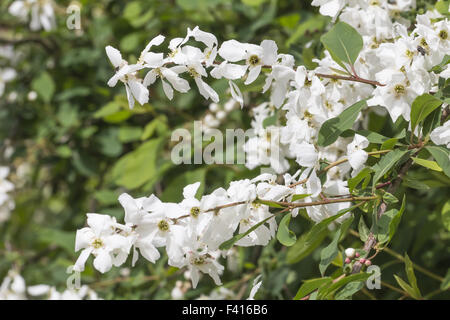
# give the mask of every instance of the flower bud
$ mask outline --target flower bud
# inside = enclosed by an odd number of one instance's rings
[[[361,257],[360,256],[360,255],[357,251],[355,254],[356,259],[357,258]]]
[[[362,264],[364,264],[366,261],[366,259],[362,258],[358,261]]]
[[[354,248],[347,248],[345,251],[345,255],[349,258],[353,258],[354,257],[356,252]]]
[[[371,261],[370,260],[366,260],[365,263],[366,266],[370,266],[371,265]]]
[[[227,115],[225,111],[221,110],[217,112],[216,115],[216,116],[218,120],[221,120],[225,119]]]
[[[352,261],[348,258],[345,259],[345,264],[348,264]]]
[[[217,103],[213,103],[209,105],[209,108],[211,112],[217,112],[220,108],[218,104]]]

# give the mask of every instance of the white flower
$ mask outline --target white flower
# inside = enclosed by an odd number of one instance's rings
[[[7,275],[3,280],[0,286],[0,300],[22,300],[26,299],[25,293],[26,291],[26,287],[24,278],[15,270],[10,270]]]
[[[102,273],[109,271],[113,265],[118,266],[124,263],[128,255],[132,243],[124,236],[119,233],[116,229],[119,225],[114,218],[106,215],[94,214],[87,214],[87,222],[88,226],[77,231],[75,246],[75,251],[83,250],[80,255],[75,264],[75,270],[83,272],[85,263],[91,253],[95,256],[94,263],[95,268]]]
[[[313,167],[316,165],[318,158],[318,153],[314,145],[304,142],[301,143],[293,147],[296,157],[296,161],[300,166],[307,167]]]
[[[262,66],[271,66],[276,63],[277,57],[277,46],[275,42],[271,40],[263,40],[259,46],[257,45],[245,43],[241,43],[235,40],[230,40],[223,42],[219,50],[219,55],[227,61],[232,62],[240,61],[245,59],[245,69],[248,68],[249,72],[245,84],[247,85],[256,80],[261,71]],[[242,68],[234,67],[237,73],[242,71]]]
[[[415,98],[420,95],[423,94],[430,85],[423,81],[427,81],[427,77],[422,77],[419,70],[411,71],[409,75],[394,69],[386,69],[376,74],[376,80],[386,85],[384,86],[378,86],[373,92],[373,97],[366,102],[370,105],[380,105],[385,107],[388,111],[394,123],[400,115],[409,122],[410,116],[411,105]]]
[[[292,68],[282,65],[275,65],[272,67],[272,71],[267,78],[265,84],[263,88],[263,93],[267,91],[272,86],[271,97],[271,102],[276,106],[274,107],[280,108],[284,101],[286,97],[289,87],[289,82],[294,79],[295,75],[296,74]]]
[[[353,140],[347,147],[348,161],[353,169],[352,176],[355,176],[363,167],[368,157],[368,153],[362,149],[368,148],[369,142],[367,138],[356,133]]]
[[[185,242],[185,246],[183,248],[185,252],[185,256],[181,264],[176,267],[188,266],[188,268],[193,288],[195,289],[198,283],[200,276],[200,272],[210,275],[217,286],[222,284],[219,276],[223,273],[224,267],[216,261],[221,254],[217,251],[210,251],[206,245],[196,240],[195,237],[188,237]]]
[[[272,218],[267,221],[268,227],[264,224],[261,225],[247,235],[236,242],[236,245],[241,246],[268,245],[267,244],[273,236],[274,238],[277,227],[276,220]],[[251,228],[257,224],[268,218],[274,216],[269,212],[269,208],[268,206],[256,203],[252,203],[248,208],[245,214],[241,219],[239,226],[239,234],[245,233]]]
[[[40,30],[42,28],[47,31],[52,30],[55,26],[55,15],[51,0],[15,0],[10,6],[8,10],[10,14],[17,17],[22,20],[26,20],[27,16],[31,13],[30,29],[34,31]]]
[[[0,166],[0,223],[7,220],[10,216],[10,212],[15,208],[15,204],[14,200],[9,193],[14,190],[14,185],[10,181],[6,179],[9,173],[9,168],[4,166]]]
[[[170,261],[179,261],[181,258],[181,248],[182,238],[184,231],[182,227],[174,224],[172,219],[179,217],[182,213],[181,209],[176,203],[162,203],[156,196],[152,195],[146,199],[146,197],[134,199],[127,194],[123,194],[118,198],[125,210],[125,222],[134,229],[133,234],[135,238],[133,242],[134,247],[133,251],[132,266],[137,260],[139,255],[137,249],[150,262],[155,263],[160,256],[160,252],[156,248],[165,246]]]
[[[206,71],[201,62],[205,59],[205,55],[201,51],[201,50],[195,47],[187,45],[187,46],[182,47],[181,52],[184,58],[183,61],[183,65],[172,67],[173,72],[179,73],[188,72],[194,80],[198,88],[201,95],[206,99],[210,99],[216,103],[219,101],[219,97],[217,93],[207,83],[202,80],[202,77],[207,77]]]
[[[10,68],[6,68],[4,69],[0,69],[0,97],[2,96],[5,90],[5,84],[8,82],[12,81],[16,76],[16,72],[14,69]]]
[[[431,132],[430,137],[433,142],[437,145],[446,145],[450,150],[450,121],[446,121],[443,125],[436,128]]]
[[[208,223],[201,232],[202,241],[212,250],[217,250],[221,243],[231,238],[239,223],[241,217],[247,208],[247,204],[242,204],[242,205],[226,207],[206,213],[210,216]],[[210,210],[219,207],[235,202],[234,200],[229,197],[226,190],[222,188],[219,188],[209,195],[203,196],[201,201],[202,205],[206,210]]]
[[[320,6],[319,12],[323,15],[328,16],[335,18],[346,3],[346,0],[313,0],[311,4],[313,6]]]
[[[254,297],[260,288],[263,282],[258,280],[263,276],[261,275],[260,275],[256,277],[253,282],[253,286],[250,292],[249,296],[247,300],[254,300]]]
[[[152,68],[146,75],[143,81],[143,85],[147,87],[155,82],[158,77],[160,77],[162,82],[164,92],[171,101],[173,97],[173,91],[172,87],[178,91],[184,93],[190,90],[189,84],[186,80],[179,77],[177,72],[176,72],[171,68],[163,67],[166,62],[163,56],[163,53],[157,53],[149,52],[152,46],[161,44],[165,38],[161,35],[156,36],[158,37],[153,38],[142,52],[138,63],[142,63],[145,68]],[[168,84],[165,80],[166,78],[169,83]]]
[[[119,80],[124,83],[126,90],[128,100],[130,109],[134,107],[135,99],[142,105],[148,102],[149,96],[149,92],[147,88],[143,85],[141,80],[136,77],[136,72],[144,67],[142,64],[128,65],[128,62],[123,59],[120,51],[116,49],[111,46],[107,46],[105,49],[109,59],[114,67],[116,68],[116,72],[114,76],[110,78],[108,82],[108,86],[113,87],[116,85]]]
[[[209,295],[205,295],[203,294],[198,298],[195,300],[234,300],[238,299],[236,293],[222,286],[212,290]]]
[[[212,65],[215,59],[217,54],[217,50],[218,42],[216,36],[210,33],[200,30],[197,25],[192,31],[189,27],[187,33],[187,38],[192,37],[197,41],[204,43],[206,46],[203,53],[204,55],[204,62],[207,67]]]

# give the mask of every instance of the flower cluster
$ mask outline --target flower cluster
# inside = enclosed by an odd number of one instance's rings
[[[11,81],[15,79],[16,75],[16,71],[12,68],[2,68],[4,69],[0,69],[0,97],[4,94],[5,88],[6,83]]]
[[[326,50],[323,59],[314,59],[318,66],[315,70],[308,70],[303,66],[296,67],[293,56],[279,53],[276,44],[270,40],[264,40],[258,45],[229,40],[219,46],[215,36],[198,28],[188,29],[186,38],[173,38],[169,44],[170,54],[156,53],[150,51],[152,47],[162,44],[164,37],[160,35],[151,40],[141,54],[136,64],[128,64],[117,49],[107,46],[106,51],[117,72],[107,84],[114,86],[120,79],[125,85],[131,108],[136,100],[143,105],[149,98],[148,86],[161,77],[164,91],[169,99],[173,99],[173,88],[180,92],[187,92],[190,88],[189,82],[180,76],[187,72],[194,80],[202,96],[217,103],[218,95],[203,79],[208,76],[207,68],[211,68],[210,75],[218,79],[224,78],[228,80],[233,98],[243,106],[243,96],[239,88],[233,81],[242,78],[245,85],[252,84],[264,69],[272,70],[266,76],[263,92],[270,90],[270,101],[254,108],[254,120],[251,125],[257,134],[246,144],[247,166],[251,168],[267,164],[279,174],[290,170],[288,159],[295,159],[298,165],[308,168],[318,168],[320,160],[332,162],[347,156],[357,159],[337,168],[331,172],[341,182],[352,167],[354,175],[360,170],[367,158],[360,152],[352,157],[353,147],[347,147],[351,140],[340,138],[328,148],[317,147],[318,131],[325,121],[338,115],[355,102],[366,99],[369,106],[380,112],[379,106],[385,107],[394,122],[401,116],[409,121],[412,101],[418,96],[435,89],[439,77],[448,78],[447,68],[438,75],[428,70],[441,61],[450,46],[448,36],[449,22],[436,11],[429,11],[425,14],[417,16],[417,23],[414,29],[408,33],[405,19],[393,23],[391,17],[396,12],[414,7],[414,1],[404,1],[400,4],[392,4],[387,1],[364,1],[360,0],[346,5],[346,1],[315,2],[325,14],[335,15],[341,12],[340,19],[356,27],[363,36],[364,45],[358,59],[353,66],[353,74],[359,78],[372,79],[372,83],[341,80],[335,77],[327,77],[337,71],[345,73]],[[264,121],[269,117],[274,117],[279,114],[280,125],[265,126]],[[189,44],[191,39],[203,44],[204,50]],[[140,80],[138,70],[149,69],[144,78]],[[213,126],[218,120],[208,116]],[[367,18],[375,19],[373,24],[367,23]],[[362,143],[361,137],[354,137]],[[361,26],[370,26],[367,30]]]
[[[19,18],[24,21],[28,21],[31,17],[30,24],[30,29],[33,31],[37,31],[41,29],[48,31],[55,27],[55,14],[52,1],[50,0],[16,0],[10,5],[9,9],[9,13],[14,16]]]
[[[60,293],[55,287],[44,284],[40,284],[27,287],[25,280],[16,270],[10,270],[7,275],[3,280],[0,286],[0,300],[21,300],[34,299],[61,300],[98,300],[99,298],[96,292],[87,286],[85,285],[81,286],[78,290],[72,289],[67,289]]]
[[[356,102],[365,100],[374,111],[388,113],[394,122],[401,116],[409,122],[412,101],[418,96],[436,89],[439,77],[448,79],[448,68],[439,74],[429,70],[441,61],[449,49],[449,21],[434,10],[416,17],[416,26],[411,26],[395,13],[415,6],[414,1],[348,1],[343,0],[323,1],[317,0],[312,5],[319,5],[322,13],[342,20],[355,27],[362,34],[363,46],[355,63],[347,66],[337,63],[331,53],[326,50],[323,58],[313,60],[318,66],[313,70],[308,70],[303,66],[295,66],[294,56],[278,53],[278,46],[271,40],[263,40],[259,45],[229,40],[219,44],[215,36],[198,28],[188,29],[186,37],[172,39],[169,43],[170,54],[151,52],[153,47],[161,45],[165,38],[160,34],[150,41],[134,64],[128,63],[117,49],[107,45],[106,52],[116,71],[107,84],[112,87],[120,80],[125,86],[130,108],[137,102],[144,105],[149,99],[148,87],[160,79],[164,92],[169,99],[173,98],[174,91],[187,92],[191,87],[184,75],[188,74],[193,80],[202,96],[213,101],[210,110],[217,115],[213,120],[220,120],[218,107],[219,95],[205,81],[209,74],[214,78],[228,80],[233,99],[243,107],[244,98],[235,80],[242,79],[245,86],[251,84],[262,74],[266,76],[263,93],[270,91],[270,100],[252,109],[253,115],[252,127],[255,133],[245,144],[244,149],[248,156],[246,164],[251,169],[264,164],[279,174],[284,173],[284,183],[280,184],[276,175],[267,173],[254,178],[230,182],[229,189],[219,188],[199,199],[195,197],[201,183],[196,183],[186,186],[183,192],[184,200],[179,203],[164,203],[154,195],[136,199],[124,193],[118,198],[125,211],[125,223],[119,224],[114,217],[90,213],[87,220],[88,227],[78,230],[76,240],[76,251],[83,249],[75,265],[81,272],[89,255],[94,254],[94,267],[101,272],[123,264],[131,252],[133,266],[140,254],[153,263],[161,257],[158,248],[165,247],[169,265],[179,268],[187,267],[194,289],[201,273],[209,274],[217,285],[221,284],[220,276],[224,269],[219,260],[228,253],[219,246],[237,233],[245,235],[234,243],[239,246],[266,245],[275,235],[277,224],[266,202],[290,203],[290,213],[294,218],[303,206],[312,221],[318,222],[350,206],[350,201],[329,201],[329,199],[349,194],[347,180],[360,172],[368,158],[369,139],[357,133],[351,138],[340,138],[326,147],[318,147],[319,129],[328,119],[336,117]],[[431,138],[436,144],[449,144],[448,122],[432,131]],[[291,158],[302,168],[292,175],[288,173],[292,163]],[[358,117],[355,126],[364,127],[365,123]],[[336,219],[341,222],[350,216],[350,212]],[[191,45],[200,42],[201,48]]]
[[[14,184],[10,182],[10,181],[6,179],[8,177],[10,169],[4,166],[0,166],[0,223],[1,223],[8,219],[12,210],[15,208],[15,200],[11,197],[10,192],[14,190]]]
[[[114,217],[91,213],[87,214],[87,227],[77,230],[75,251],[82,250],[76,264],[77,271],[82,271],[89,256],[94,255],[94,267],[101,272],[107,272],[113,266],[121,266],[127,259],[128,255],[132,252],[132,265],[136,264],[139,254],[152,263],[161,257],[158,248],[165,247],[169,265],[179,268],[187,267],[195,289],[201,273],[209,274],[219,286],[221,282],[219,277],[224,269],[218,258],[227,256],[227,251],[219,248],[222,243],[232,238],[236,230],[241,234],[250,231],[247,235],[237,241],[235,245],[244,246],[266,245],[275,236],[277,225],[274,216],[263,201],[291,201],[294,195],[299,193],[309,195],[293,202],[308,203],[320,193],[324,196],[331,196],[340,191],[349,191],[338,186],[330,185],[322,190],[320,182],[313,170],[300,175],[300,179],[305,180],[306,175],[311,174],[304,184],[296,180],[300,172],[293,177],[288,174],[284,177],[288,184],[284,185],[276,183],[276,176],[271,174],[263,174],[251,180],[247,179],[231,182],[228,189],[219,188],[198,200],[195,196],[200,186],[199,182],[186,186],[183,191],[184,199],[179,203],[162,202],[154,195],[135,199],[125,193],[118,198],[125,211],[124,224],[118,223]],[[308,206],[307,211],[311,218],[316,221],[335,214],[340,210],[349,207],[349,203],[331,203],[323,206]],[[291,213],[295,216],[298,212],[298,208]],[[260,224],[257,229],[250,229]],[[344,220],[348,215],[339,218]]]

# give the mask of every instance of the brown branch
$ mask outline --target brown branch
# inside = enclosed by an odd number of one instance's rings
[[[286,211],[293,208],[308,207],[312,206],[329,204],[334,203],[350,202],[355,201],[364,201],[374,200],[378,198],[377,196],[371,196],[357,197],[352,196],[345,198],[339,198],[327,199],[320,201],[316,201],[304,203],[299,203],[280,201],[275,201],[260,199],[255,200],[264,201],[276,204],[285,207],[282,212]],[[217,212],[222,209],[239,205],[246,204],[246,201],[238,201],[240,202],[235,202],[216,207],[203,211],[204,213],[209,212]],[[191,214],[187,214],[171,220],[175,223],[182,219],[188,218]]]
[[[315,75],[319,77],[326,78],[341,80],[358,82],[363,83],[370,84],[374,86],[385,86],[385,84],[383,84],[377,81],[373,80],[365,79],[358,76],[353,76],[355,75],[349,76],[344,76],[333,74],[329,74],[315,73]]]
[[[439,123],[443,124],[448,116],[449,116],[450,112],[450,107],[448,104],[445,109],[442,112],[441,118],[441,122]]]

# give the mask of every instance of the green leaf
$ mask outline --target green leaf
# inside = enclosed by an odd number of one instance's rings
[[[442,72],[445,68],[446,65],[450,63],[450,55],[448,55],[446,54],[443,59],[439,64],[434,66],[431,70],[432,71],[436,73],[438,73]],[[447,12],[448,14],[448,11]]]
[[[424,147],[429,151],[443,171],[449,178],[450,176],[450,151],[447,149],[443,147],[437,146],[426,146],[428,147]]]
[[[139,32],[134,32],[136,33],[131,33],[122,38],[120,42],[120,47],[122,51],[127,52],[131,52],[133,51],[139,46],[140,42],[141,33]]]
[[[86,153],[75,151],[72,154],[72,162],[77,171],[81,174],[87,177],[91,177],[94,176],[98,173],[98,167],[97,169],[98,164],[95,161],[93,157]]]
[[[375,186],[380,179],[408,152],[408,150],[394,149],[396,150],[391,151],[383,156],[379,162],[372,167],[375,172],[373,180],[373,186]]]
[[[447,231],[450,231],[450,200],[447,200],[442,209],[441,214],[442,221]]]
[[[416,295],[416,293],[414,289],[406,283],[406,282],[396,275],[394,275],[394,277],[401,288],[409,294],[412,298],[417,299],[415,300],[421,299],[421,297]]]
[[[290,246],[294,245],[297,239],[297,238],[294,232],[289,229],[289,225],[291,217],[291,214],[286,214],[282,219],[278,227],[277,236],[278,241],[285,246]]]
[[[142,11],[141,5],[140,1],[132,1],[126,4],[124,11],[123,9],[123,17],[129,21],[130,23],[135,19],[139,17]]]
[[[96,141],[99,145],[98,150],[103,154],[109,157],[118,157],[122,153],[123,149],[122,144],[118,138],[118,134],[119,130],[115,127],[110,127],[96,135],[95,138]]]
[[[118,102],[114,101],[112,101],[103,106],[97,111],[94,113],[93,117],[96,118],[102,118],[113,114],[121,110],[121,106]]]
[[[354,281],[347,284],[346,285],[343,289],[336,293],[335,298],[335,300],[342,300],[350,298],[351,296],[360,290],[364,287],[364,282],[362,281]]]
[[[421,299],[421,294],[417,284],[417,280],[415,276],[414,271],[413,264],[406,252],[405,253],[405,269],[409,283],[415,292],[416,296],[420,297]]]
[[[270,207],[277,208],[283,208],[285,207],[273,201],[260,199],[256,199],[255,202],[258,203],[266,205]]]
[[[440,172],[442,172],[443,171],[436,162],[415,157],[412,157],[412,158],[414,162],[415,163],[424,167],[430,169]]]
[[[222,250],[228,250],[232,248],[235,242],[236,242],[243,238],[255,230],[266,222],[275,216],[272,215],[256,224],[245,232],[232,237],[232,238],[220,244],[219,249]],[[289,211],[287,214],[291,215],[290,214]]]
[[[348,24],[343,22],[337,22],[331,30],[321,37],[321,41],[326,49],[330,52],[331,57],[340,65],[345,69],[346,69],[345,63],[352,66],[357,58],[363,46],[363,40],[360,34],[352,27]]]
[[[370,233],[369,229],[364,221],[364,217],[362,216],[361,215],[360,220],[358,226],[358,231],[361,241],[365,242],[368,238],[369,233]]]
[[[56,152],[60,157],[65,158],[70,158],[72,154],[72,149],[66,145],[62,145],[57,147]]]
[[[44,71],[37,78],[33,79],[32,84],[31,82],[31,87],[46,103],[50,102],[53,96],[55,89],[55,84],[50,74]]]
[[[350,193],[352,193],[355,188],[360,182],[364,180],[362,187],[362,189],[365,189],[370,181],[371,175],[371,173],[374,171],[370,168],[366,167],[358,173],[355,177],[349,179],[348,181],[348,185]]]
[[[404,195],[401,207],[398,211],[396,208],[387,211],[382,215],[378,222],[377,231],[378,242],[381,244],[385,244],[385,247],[390,242],[394,235],[397,229],[401,219],[403,213],[405,208],[405,201],[406,197]]]
[[[382,144],[386,141],[391,139],[391,138],[384,136],[376,132],[371,131],[367,130],[359,130],[355,133],[357,133],[365,137],[369,140],[370,143],[378,144]],[[399,136],[395,137],[398,139],[400,139],[403,137],[397,137]]]
[[[292,34],[286,42],[286,47],[290,47],[292,45],[297,43],[302,40],[303,36],[308,32],[312,33],[316,30],[322,30],[324,26],[330,21],[326,17],[319,15],[313,15],[304,22],[300,23]]]
[[[435,7],[438,12],[442,14],[449,14],[449,1],[440,0],[435,3]],[[447,55],[445,56],[450,58],[450,56]]]
[[[353,274],[345,277],[334,283],[330,286],[319,289],[318,295],[318,299],[322,299],[329,298],[339,289],[345,285],[351,282],[358,281],[365,281],[371,274],[364,272],[360,272],[362,273]]]
[[[445,277],[443,281],[440,286],[440,288],[442,291],[446,290],[450,288],[450,269],[448,269]]]
[[[314,239],[309,240],[308,245],[309,246],[305,246],[305,243],[310,234],[304,233],[297,241],[288,251],[286,260],[290,264],[296,263],[302,260],[306,257],[310,255],[313,251],[319,247],[328,234],[329,230],[325,228],[325,229],[319,231]]]
[[[431,114],[427,116],[423,123],[422,132],[423,136],[426,136],[437,127],[440,126],[440,122],[442,113],[442,108],[436,108]]]
[[[268,0],[241,0],[245,5],[252,6],[256,6],[256,7],[261,5]]]
[[[158,157],[159,149],[161,145],[162,139],[159,138],[150,140],[141,145],[140,147],[122,157],[117,161],[112,170],[112,175],[114,182],[118,185],[123,186],[129,189],[134,189],[142,185],[146,182],[150,180],[153,176],[157,174],[157,168],[156,164]]]
[[[113,205],[117,203],[118,196],[119,196],[117,192],[111,190],[103,189],[104,190],[99,190],[94,193],[94,195],[95,199],[99,201],[102,205]]]
[[[163,132],[167,131],[167,120],[166,116],[162,115],[156,118],[150,122],[146,125],[141,136],[141,140],[146,140],[153,136],[156,130],[156,132],[161,135]]]
[[[311,195],[312,194],[296,194],[292,196],[292,201],[291,199],[292,203],[294,201],[303,199]]]
[[[321,251],[321,260],[319,266],[320,271],[322,276],[323,276],[326,270],[330,264],[335,258],[338,254],[338,244],[341,237],[347,230],[353,221],[353,215],[351,218],[344,221],[334,235],[331,243]]]
[[[413,132],[418,124],[422,121],[432,112],[437,108],[443,103],[442,101],[427,93],[417,97],[412,104],[410,118],[411,116],[411,132]]]
[[[338,117],[336,117],[328,120],[323,123],[319,131],[318,141],[318,145],[324,147],[329,145],[336,141],[339,136],[346,130],[350,129],[354,124],[359,113],[366,105],[366,100],[362,100],[345,109]]]
[[[55,245],[64,249],[69,253],[73,255],[75,244],[75,233],[71,232],[62,231],[57,229],[43,228],[42,227],[37,231],[38,241],[39,241],[45,244],[51,245]]]
[[[386,204],[390,204],[397,203],[398,201],[398,200],[395,196],[388,192],[384,192],[383,195],[383,200]]]
[[[309,250],[311,247],[319,245],[318,240],[318,235],[324,233],[328,233],[328,226],[334,221],[346,213],[351,211],[360,206],[358,203],[357,205],[341,210],[335,215],[331,217],[327,218],[316,224],[305,234],[300,237],[295,244],[295,245],[288,249],[287,258],[288,263],[295,263],[305,256],[305,252],[309,254],[310,252]]]
[[[265,119],[264,118],[263,124],[263,128],[266,128],[273,125],[276,125],[278,117],[276,112],[274,115],[270,116]]]
[[[197,197],[203,195],[205,177],[207,172],[206,167],[200,167],[199,169],[186,171],[181,174],[177,176],[172,180],[168,184],[161,196],[161,201],[168,201],[177,202],[182,201],[183,197],[183,189],[186,185],[194,183],[199,182],[201,183],[199,188],[196,194]]]
[[[314,279],[306,280],[298,290],[296,295],[293,300],[299,300],[304,297],[306,296],[313,291],[326,284],[331,283],[333,279],[330,277],[325,277],[323,278],[318,278]]]
[[[429,186],[421,181],[411,177],[411,176],[407,174],[402,180],[402,184],[407,187],[419,190],[429,190],[430,188]]]
[[[397,143],[398,139],[396,138],[392,138],[383,142],[380,148],[380,150],[390,150],[394,148]]]
[[[135,127],[123,126],[125,127],[120,127],[118,133],[118,137],[120,141],[125,143],[133,141],[139,140],[142,134],[142,129],[139,127]]]
[[[389,235],[388,242],[390,242],[394,235],[397,229],[404,211],[405,210],[406,200],[406,195],[404,195],[400,209],[398,211],[393,217],[389,225]]]
[[[68,103],[62,103],[59,108],[57,115],[58,120],[60,124],[64,127],[71,127],[75,126],[79,124],[79,116],[77,107],[72,105]]]

